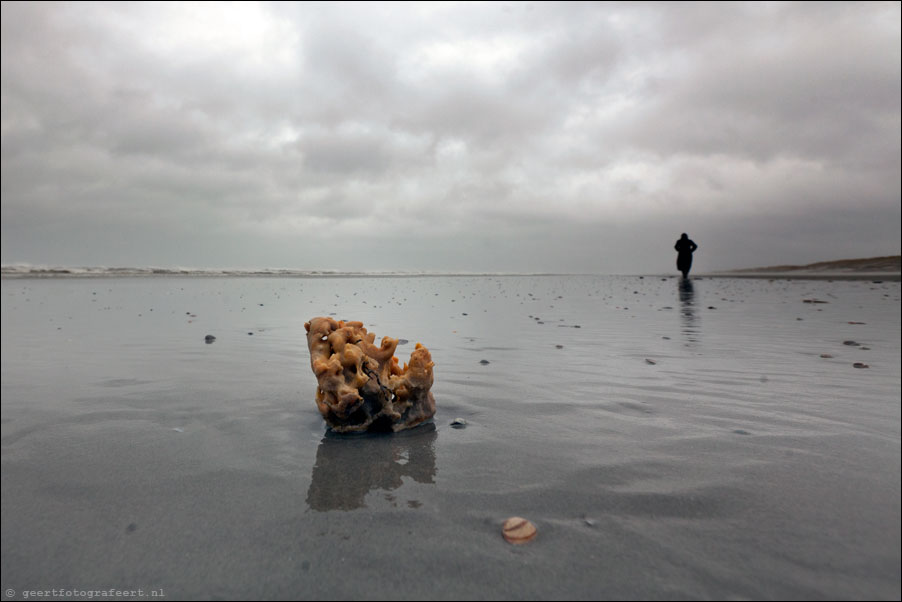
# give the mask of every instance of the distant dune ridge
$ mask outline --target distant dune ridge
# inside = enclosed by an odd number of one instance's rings
[[[730,273],[778,273],[798,271],[813,272],[902,272],[902,256],[898,255],[868,258],[827,261],[804,265],[785,265],[731,270]]]

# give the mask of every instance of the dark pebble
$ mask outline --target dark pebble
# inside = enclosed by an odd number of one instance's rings
[[[847,340],[842,342],[844,343],[842,344],[849,346],[860,346],[860,344],[852,340]]]
[[[490,363],[488,360],[482,359],[479,363],[483,365],[486,365]]]
[[[869,365],[863,363],[857,362],[853,364],[853,368],[864,369],[869,368]]]
[[[647,364],[652,365],[656,365],[656,362],[650,359],[646,358],[645,361]]]
[[[558,344],[557,346],[556,344],[556,348],[559,349],[563,349],[563,345]]]
[[[208,345],[209,344],[213,343],[216,339],[217,338],[213,335],[206,335],[205,337],[205,341]]]

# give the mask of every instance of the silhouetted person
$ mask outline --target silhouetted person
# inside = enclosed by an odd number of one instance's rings
[[[693,253],[698,247],[695,242],[688,238],[687,234],[683,233],[680,238],[676,243],[674,247],[678,253],[677,264],[678,270],[682,272],[683,278],[687,278],[691,269]]]

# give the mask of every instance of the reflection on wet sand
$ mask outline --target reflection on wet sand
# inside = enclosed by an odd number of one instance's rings
[[[340,510],[351,510],[365,507],[365,497],[371,491],[377,489],[390,491],[402,486],[402,477],[408,477],[419,483],[433,484],[436,471],[435,462],[435,440],[438,432],[432,422],[407,431],[391,434],[340,435],[330,431],[325,434],[319,446],[306,501],[309,507],[317,511]],[[415,500],[409,500],[408,504],[414,507],[419,503]]]
[[[682,332],[690,343],[698,342],[699,329],[698,318],[694,308],[695,298],[695,292],[692,280],[685,278],[679,279],[679,296],[681,307],[680,311],[682,324]]]

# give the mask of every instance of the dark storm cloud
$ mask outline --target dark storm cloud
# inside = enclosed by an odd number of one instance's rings
[[[95,4],[2,3],[3,262],[216,265],[271,265],[355,269],[489,269],[575,271],[662,271],[670,269],[672,239],[686,229],[718,257],[699,255],[699,268],[810,261],[899,251],[900,145],[900,34],[899,3],[647,3],[559,3]]]

